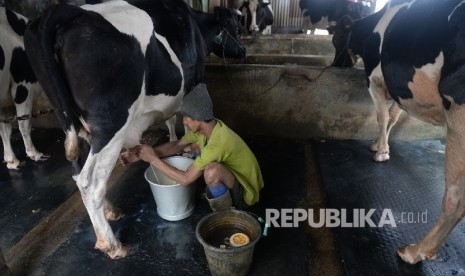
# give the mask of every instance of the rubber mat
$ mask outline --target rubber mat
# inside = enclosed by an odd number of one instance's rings
[[[418,242],[435,223],[439,214],[444,188],[444,145],[439,141],[391,142],[391,159],[384,163],[377,163],[371,160],[373,154],[369,149],[371,141],[339,140],[328,140],[324,141],[314,141],[325,188],[328,198],[328,207],[340,210],[346,209],[348,219],[356,213],[360,214],[360,209],[365,209],[367,214],[370,209],[375,209],[371,218],[376,227],[371,227],[367,224],[363,227],[336,227],[337,240],[341,249],[347,275],[465,275],[465,222],[461,222],[452,232],[438,253],[436,261],[424,261],[413,266],[405,263],[396,255],[396,250],[399,246]],[[384,224],[379,228],[382,217]]]
[[[0,177],[0,247],[4,252],[11,247],[53,210],[67,199],[77,188],[73,180],[69,177],[71,174],[71,164],[65,159],[63,151],[63,134],[62,130],[50,129],[48,130],[36,130],[32,132],[32,138],[36,148],[40,151],[52,155],[49,160],[41,162],[35,162],[27,158],[24,150],[24,146],[19,131],[15,130],[12,136],[12,145],[17,156],[21,160],[26,160],[25,166],[18,171],[7,170],[5,164],[1,162]],[[0,143],[0,152],[3,152],[3,147]]]
[[[32,275],[178,275],[210,275],[203,248],[195,236],[195,228],[200,219],[211,212],[205,199],[197,198],[194,213],[188,218],[174,222],[165,221],[157,215],[155,203],[148,184],[142,175],[147,166],[146,162],[133,165],[118,182],[110,195],[116,205],[123,209],[126,215],[121,221],[111,223],[112,228],[121,241],[131,247],[131,256],[117,260],[111,260],[100,251],[93,249],[95,242],[95,235],[89,219],[85,219],[68,241],[63,244],[51,255],[42,262],[40,267],[34,271]],[[305,152],[303,144],[266,139],[247,141],[260,163],[266,185],[261,194],[260,203],[249,211],[264,218],[265,208],[295,208],[306,194]],[[256,245],[250,275],[307,275],[306,250],[307,243],[303,227],[292,229],[271,229],[266,237],[262,237]]]

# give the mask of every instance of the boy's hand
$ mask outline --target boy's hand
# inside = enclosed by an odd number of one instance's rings
[[[131,148],[133,149],[125,149],[120,155],[118,161],[124,166],[130,163],[136,162],[140,160],[141,160],[138,156],[134,150],[136,148]]]
[[[147,161],[145,162],[151,163],[159,158],[155,150],[151,146],[145,145],[141,144],[143,145],[139,145],[132,149],[131,150],[131,151],[134,150],[140,160]]]

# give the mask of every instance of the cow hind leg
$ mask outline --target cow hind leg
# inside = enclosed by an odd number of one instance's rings
[[[79,145],[79,137],[74,127],[71,127],[70,129],[66,131],[66,137],[64,142],[65,154],[66,158],[70,161],[74,161],[78,159],[79,157],[80,152]]]
[[[167,126],[169,131],[169,141],[177,141],[178,139],[176,135],[175,129],[176,121],[176,115],[174,115],[164,122]],[[184,150],[184,152],[190,152],[191,150],[191,148],[190,147],[186,147]],[[185,134],[189,131],[187,127],[188,126],[184,126],[184,134]]]
[[[118,147],[114,145],[108,147],[96,154],[90,154],[80,174],[76,177],[76,181],[81,193],[84,204],[88,212],[93,225],[97,240],[94,247],[107,254],[110,258],[115,259],[125,257],[129,254],[129,247],[122,245],[120,241],[116,238],[107,220],[105,212],[105,207],[106,183],[114,167],[119,151],[112,150]]]
[[[391,106],[389,110],[389,119],[387,129],[387,141],[389,140],[389,136],[393,126],[396,124],[402,112],[402,110],[397,103],[397,102],[394,101]]]
[[[389,114],[386,104],[385,92],[382,87],[371,82],[369,90],[370,94],[374,103],[377,115],[377,119],[379,128],[379,132],[378,136],[376,140],[372,145],[370,149],[376,152],[373,158],[374,161],[381,162],[389,160],[390,156],[389,155],[388,135],[387,130],[388,130]]]
[[[465,135],[465,125],[461,122],[465,115],[465,106],[461,106],[453,105],[450,110],[446,112],[447,122],[446,154],[445,171],[445,188],[440,215],[438,220],[434,226],[420,242],[419,244],[406,246],[401,248],[397,251],[398,255],[405,261],[411,264],[427,259],[433,260],[437,252],[444,241],[456,225],[462,220],[465,215],[465,143],[464,139]]]
[[[33,94],[26,88],[22,85],[18,85],[12,87],[15,97],[16,112],[18,120],[18,125],[24,144],[27,156],[32,160],[37,161],[41,161],[45,160],[49,158],[49,156],[45,155],[37,150],[34,145],[31,138],[31,129],[32,127],[30,122],[33,102]],[[22,97],[17,95],[24,95]]]
[[[377,152],[375,156],[374,155],[374,160],[379,162],[388,160],[390,158],[389,153],[389,143],[388,145],[390,133],[393,127],[397,122],[402,112],[398,104],[394,101],[389,109],[388,113],[388,119],[386,129],[384,133],[381,129],[381,127],[384,127],[385,122],[384,118],[378,121],[381,121],[380,126],[380,135],[377,139],[375,143],[373,143],[370,149]],[[383,113],[379,116],[385,116],[386,112],[382,111]]]
[[[4,152],[4,160],[7,164],[7,168],[16,170],[20,168],[21,163],[20,162],[15,155],[11,145],[11,138],[12,128],[10,124],[11,123],[8,123],[0,122],[0,135],[2,139]]]
[[[19,129],[21,133],[22,137],[25,147],[26,153],[29,158],[34,161],[43,161],[47,160],[50,156],[45,154],[38,151],[33,144],[31,137],[31,129],[30,116],[27,116],[27,118],[21,117],[23,118],[19,118],[18,123]]]
[[[116,221],[124,217],[125,215],[121,209],[114,206],[106,199],[104,199],[104,208],[105,218],[109,221]]]

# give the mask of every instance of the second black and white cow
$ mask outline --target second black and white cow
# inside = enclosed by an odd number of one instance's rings
[[[465,36],[465,0],[416,0],[384,8],[378,13],[356,22],[347,31],[351,31],[348,47],[341,45],[364,59],[370,94],[375,102],[380,126],[380,136],[371,148],[376,151],[375,160],[382,161],[389,159],[389,148],[387,141],[389,131],[399,116],[401,109],[422,120],[434,124],[447,126],[445,177],[445,192],[438,221],[419,243],[400,248],[397,252],[404,261],[413,264],[426,259],[432,260],[451,231],[465,217],[465,129]],[[389,112],[386,107],[386,94],[395,101]],[[349,37],[347,32],[344,36]]]
[[[268,0],[251,0],[249,1],[244,1],[242,5],[239,10],[241,11],[242,15],[241,19],[241,23],[244,27],[245,30],[247,30],[248,34],[258,34],[271,35],[271,27],[274,21],[274,17],[272,8]]]
[[[302,13],[302,32],[305,33],[309,32],[314,35],[316,28],[328,30],[329,33],[333,33],[336,23],[345,16],[349,16],[353,19],[359,19],[367,16],[372,13],[371,1],[349,0],[299,0],[299,6]]]
[[[165,119],[171,117],[180,107],[184,95],[196,85],[205,81],[205,59],[210,52],[230,58],[244,58],[246,54],[237,35],[237,25],[229,9],[215,7],[213,15],[194,11],[182,0],[137,0],[117,1],[82,6],[58,5],[43,13],[41,18],[28,25],[25,36],[26,49],[36,75],[46,91],[66,134],[65,145],[66,156],[74,165],[74,176],[93,225],[97,239],[96,247],[113,258],[124,257],[130,252],[115,236],[107,220],[115,217],[115,213],[105,207],[106,183],[122,149],[138,146],[143,131],[157,118]],[[81,150],[82,140],[78,137],[84,137],[90,144],[90,153],[84,159]]]
[[[44,160],[48,157],[36,149],[33,144],[31,138],[31,118],[33,106],[35,100],[42,90],[31,68],[25,52],[23,36],[28,19],[21,15],[5,8],[1,7],[0,10],[0,135],[3,143],[4,155],[4,159],[9,169],[18,169],[21,163],[16,156],[11,145],[12,122],[17,118],[19,129],[23,139],[27,156],[35,161]]]

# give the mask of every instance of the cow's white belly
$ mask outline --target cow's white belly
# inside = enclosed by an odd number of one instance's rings
[[[155,96],[148,96],[142,95],[131,108],[127,123],[126,124],[127,128],[124,140],[123,147],[126,148],[134,147],[140,143],[141,136],[144,131],[155,122],[160,123],[169,118],[178,111],[181,105],[184,92],[180,91],[176,96],[169,96],[162,94]]]

